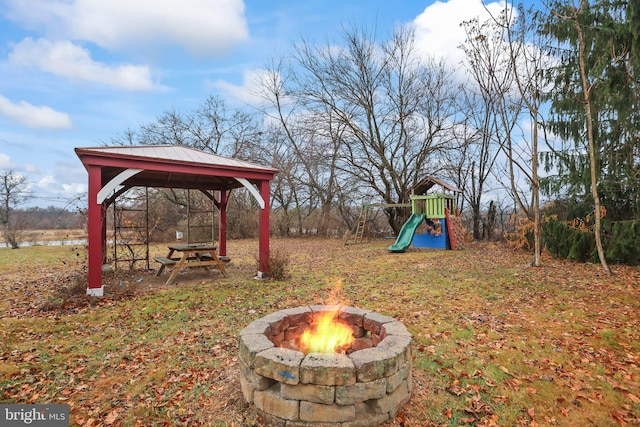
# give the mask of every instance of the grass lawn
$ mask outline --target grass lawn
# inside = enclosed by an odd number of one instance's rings
[[[0,403],[59,403],[71,405],[71,425],[159,426],[164,425],[252,426],[261,424],[254,411],[244,403],[238,382],[237,333],[248,323],[271,312],[303,305],[325,303],[338,285],[345,303],[398,318],[413,334],[413,397],[389,426],[527,425],[588,426],[636,425],[640,423],[640,267],[613,266],[614,276],[608,278],[597,265],[579,264],[544,257],[544,267],[527,267],[531,256],[496,244],[473,244],[463,251],[410,250],[402,254],[387,253],[388,239],[344,247],[339,239],[274,239],[271,248],[290,260],[286,281],[254,281],[258,240],[229,241],[227,279],[217,272],[194,271],[180,274],[177,285],[164,286],[167,275],[157,278],[148,270],[104,273],[107,297],[95,300],[81,295],[86,284],[84,248],[68,246],[27,247],[16,250],[0,249]],[[160,245],[152,255],[166,255]]]

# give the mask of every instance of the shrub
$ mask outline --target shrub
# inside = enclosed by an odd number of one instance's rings
[[[128,280],[126,274],[121,274],[117,273],[107,274],[103,278],[105,289],[104,297],[95,297],[87,295],[87,288],[88,284],[86,271],[80,270],[72,270],[70,273],[57,277],[55,281],[57,284],[55,290],[39,308],[42,312],[73,310],[84,307],[97,305],[102,302],[113,301],[131,298],[138,294],[140,286],[140,280]]]
[[[286,272],[290,259],[286,253],[277,249],[271,251],[269,258],[267,261],[268,270],[267,277],[274,280],[284,280],[287,276]]]
[[[68,277],[64,277],[63,280],[68,282],[63,285],[57,287],[53,295],[52,295],[41,305],[40,310],[45,312],[52,311],[58,311],[63,310],[71,305],[76,306],[86,305],[89,297],[86,294],[87,285],[86,276],[78,272],[74,272]]]
[[[574,220],[569,222],[560,221],[553,216],[544,218],[543,224],[543,235],[545,246],[552,256],[564,258],[580,262],[598,262],[597,251],[595,245],[595,240],[590,222],[588,218],[584,221],[578,221]],[[602,237],[605,256],[610,263],[634,265],[640,264],[640,221],[606,221],[602,222]]]
[[[603,224],[607,231],[605,243],[606,247],[605,254],[606,258],[612,263],[619,263],[631,265],[635,265],[640,264],[640,221],[616,221],[611,223],[607,222]]]
[[[534,249],[534,229],[535,223],[524,215],[513,214],[508,222],[513,228],[514,231],[505,235],[506,241],[508,246],[515,249],[521,249],[531,251]]]

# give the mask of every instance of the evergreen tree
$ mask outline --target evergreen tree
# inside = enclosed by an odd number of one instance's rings
[[[566,143],[564,147],[548,154],[545,159],[548,171],[555,167],[558,173],[544,183],[548,195],[562,191],[581,204],[593,202],[589,194],[588,154],[585,149],[587,141],[587,121],[578,55],[578,34],[574,23],[561,17],[569,16],[574,8],[582,28],[585,44],[585,67],[590,84],[589,95],[591,100],[596,162],[598,173],[598,189],[610,220],[634,219],[640,216],[640,83],[634,75],[634,68],[640,57],[640,6],[635,2],[624,0],[582,0],[576,9],[571,0],[558,0],[550,6],[550,13],[540,29],[557,42],[552,51],[558,59],[558,65],[550,72],[551,130]]]
[[[578,4],[571,0],[554,0],[550,6],[550,12],[539,29],[555,43],[550,50],[559,61],[549,74],[550,86],[551,119],[549,123],[553,132],[563,140],[563,146],[545,157],[547,170],[555,168],[557,174],[546,181],[543,187],[549,195],[562,192],[580,208],[586,204],[594,206],[596,244],[599,240],[600,216],[600,203],[609,220],[637,219],[640,212],[640,146],[638,142],[639,111],[638,81],[634,76],[633,69],[636,62],[638,17],[637,5],[632,5],[625,0],[580,0]],[[601,260],[606,270],[606,263],[602,255]]]

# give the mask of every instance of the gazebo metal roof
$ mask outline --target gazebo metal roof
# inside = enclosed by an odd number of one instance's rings
[[[74,149],[84,165],[95,164],[102,167],[103,184],[109,181],[126,169],[140,169],[141,171],[127,179],[127,187],[146,186],[151,187],[214,190],[228,190],[244,186],[235,178],[243,178],[249,180],[273,179],[278,170],[235,159],[182,146],[160,145],[158,146],[125,146],[82,148]]]

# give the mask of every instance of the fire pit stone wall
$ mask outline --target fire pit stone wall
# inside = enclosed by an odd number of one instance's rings
[[[377,426],[393,418],[403,405],[409,401],[412,389],[411,374],[411,335],[402,323],[390,317],[353,307],[319,306],[293,308],[272,313],[249,324],[239,334],[240,383],[245,400],[254,406],[267,424],[286,427],[325,426],[356,427]],[[295,342],[321,312],[339,310],[337,318],[351,326],[355,340],[346,354],[330,353],[304,353],[297,350]]]

